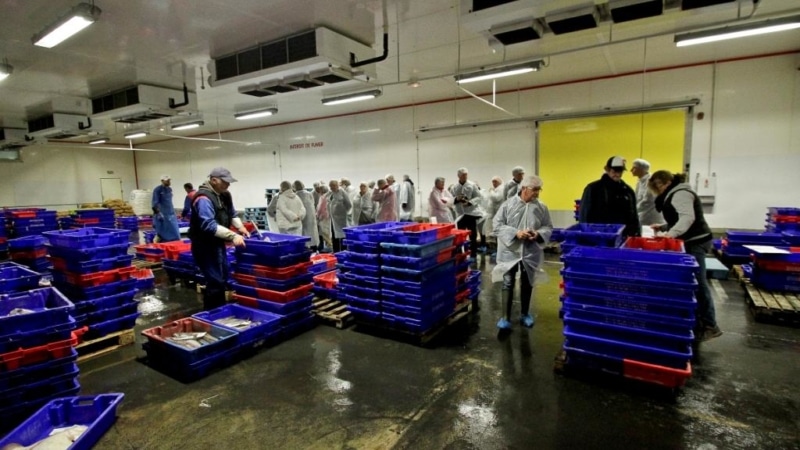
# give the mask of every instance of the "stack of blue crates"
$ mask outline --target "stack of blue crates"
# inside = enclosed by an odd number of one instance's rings
[[[575,199],[574,202],[574,214],[573,216],[576,221],[579,221],[580,215],[580,209],[581,199]]]
[[[52,268],[47,257],[46,240],[43,236],[30,236],[12,239],[8,241],[9,255],[13,261],[26,266],[37,272],[43,272],[48,271]]]
[[[39,235],[44,232],[58,229],[58,223],[55,211],[49,211],[42,208],[29,208],[31,209],[5,210],[6,224],[9,231],[8,235],[11,237],[22,237]]]
[[[786,232],[800,232],[800,208],[792,207],[769,207],[768,209],[766,223],[765,227],[767,232],[775,232],[779,233]]]
[[[87,326],[88,330],[84,336],[85,340],[95,339],[107,334],[132,328],[138,316],[138,303],[134,299],[136,291],[136,279],[132,277],[135,268],[131,266],[133,255],[128,255],[128,232],[124,230],[97,228],[83,228],[79,229],[48,232],[44,235],[50,242],[48,249],[53,265],[53,285],[66,295],[75,305],[75,319],[79,327]]]
[[[237,347],[243,354],[269,345],[278,342],[283,326],[284,317],[276,314],[236,304],[229,304],[210,311],[205,311],[194,314],[192,317],[236,333]],[[236,327],[231,326],[226,320],[231,318],[249,321],[249,324]]]
[[[129,217],[120,217],[116,218],[116,228],[128,230],[132,232],[139,230],[139,225],[137,216],[131,216]]]
[[[88,227],[112,229],[116,227],[116,222],[114,210],[109,208],[92,208],[90,209],[79,209],[74,212],[73,217],[73,224],[72,228],[81,228]]]
[[[727,230],[726,233],[726,238],[723,242],[722,247],[722,253],[725,258],[735,263],[745,263],[750,261],[751,249],[744,247],[750,245],[783,246],[787,245],[782,234],[774,232],[742,231]]]
[[[749,278],[754,285],[766,291],[800,293],[800,252],[779,253],[770,251],[752,251],[753,263],[748,265]]]
[[[197,266],[191,251],[181,251],[174,260],[167,255],[161,259],[163,268],[170,278],[181,279],[204,285],[205,281],[204,277]],[[234,258],[232,248],[227,253],[229,267]],[[181,242],[188,244],[188,239]]]
[[[286,338],[315,327],[313,311],[313,275],[309,272],[311,251],[306,248],[309,237],[262,232],[260,238],[246,239],[246,247],[237,247],[235,255],[236,261],[233,267],[233,280],[232,284],[236,300],[240,305],[276,314],[281,317],[282,333]]]
[[[79,389],[78,381],[77,353],[74,348],[76,342],[72,335],[76,323],[71,316],[73,304],[54,287],[38,288],[40,275],[16,263],[4,263],[0,268],[0,422],[4,425],[18,422],[53,398],[76,393]]]
[[[626,372],[631,364],[650,366],[652,381],[667,373],[675,374],[680,379],[686,379],[691,373],[690,361],[692,354],[691,346],[694,338],[697,281],[696,276],[699,266],[693,257],[684,253],[620,248],[597,248],[578,246],[562,257],[566,268],[562,271],[565,295],[561,298],[565,340],[564,346],[568,364],[599,369],[628,376]]]
[[[580,223],[571,226],[563,230],[563,236],[564,242],[561,244],[562,254],[567,254],[574,248],[582,246],[593,247],[608,247],[615,248],[621,246],[624,242],[624,238],[623,233],[625,226],[617,224],[602,224]]]
[[[343,243],[347,250],[336,254],[339,268],[338,299],[348,305],[348,309],[356,320],[363,322],[376,322],[380,321],[382,313],[381,255],[382,249],[380,244],[384,237],[380,232],[407,226],[410,222],[383,222],[374,224],[344,228],[345,238]]]
[[[7,231],[5,221],[0,222],[0,254],[5,254],[8,250],[8,242]]]

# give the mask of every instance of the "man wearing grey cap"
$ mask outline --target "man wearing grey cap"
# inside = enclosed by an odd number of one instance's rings
[[[153,221],[153,225],[157,234],[157,242],[166,242],[175,241],[180,239],[179,229],[173,203],[173,195],[170,176],[166,175],[161,175],[161,184],[153,190],[151,205],[154,214]]]
[[[622,235],[629,236],[640,236],[640,225],[636,208],[636,196],[633,190],[622,180],[622,176],[626,169],[626,160],[620,156],[614,156],[609,158],[604,168],[605,172],[600,179],[588,184],[585,188],[581,200],[579,212],[579,223],[610,224],[619,224],[626,225]]]
[[[228,191],[230,184],[237,181],[228,170],[218,166],[209,173],[209,180],[199,188],[193,200],[189,234],[192,242],[191,248],[195,263],[205,278],[206,284],[203,300],[205,310],[213,309],[226,304],[225,293],[229,270],[226,249],[226,242],[232,242],[234,246],[245,246],[244,236],[249,237],[249,232],[245,229],[241,220],[237,217],[232,201],[232,197]],[[232,227],[238,230],[242,235],[232,232]]]
[[[650,163],[643,159],[635,159],[632,163],[631,174],[639,178],[635,191],[636,197],[636,206],[640,224],[645,225],[660,224],[664,222],[663,215],[656,210],[655,200],[656,196],[648,189],[648,182],[650,178]]]

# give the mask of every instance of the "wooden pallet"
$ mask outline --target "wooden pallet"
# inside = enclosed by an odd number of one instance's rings
[[[744,282],[745,296],[752,313],[757,321],[773,322],[795,326],[800,325],[800,296],[792,293],[783,293],[767,291],[759,288],[748,282]]]
[[[316,298],[313,304],[313,310],[315,315],[327,323],[331,323],[340,329],[346,328],[353,323],[353,317],[346,304],[336,300]]]
[[[733,272],[736,279],[742,284],[746,283],[744,282],[749,282],[749,279],[745,277],[745,275],[741,265],[734,265],[732,269]]]
[[[356,321],[359,327],[365,328],[371,331],[376,331],[393,334],[405,341],[408,341],[417,345],[425,345],[450,326],[466,317],[472,312],[473,306],[473,302],[469,301],[458,305],[454,313],[449,316],[437,325],[428,330],[423,333],[415,333],[401,328],[391,327],[377,323],[369,322]]]
[[[137,268],[144,268],[157,269],[162,267],[162,263],[160,261],[158,262],[148,261],[139,259],[135,259],[132,261],[132,265]]]
[[[84,361],[90,359],[113,352],[121,348],[135,343],[134,329],[129,329],[109,334],[103,337],[83,342],[76,346],[78,354],[78,362]]]

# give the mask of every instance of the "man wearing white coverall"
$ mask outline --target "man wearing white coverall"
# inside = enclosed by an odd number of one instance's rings
[[[553,226],[548,208],[538,198],[542,188],[542,180],[537,176],[528,176],[520,183],[518,195],[510,198],[502,204],[493,221],[494,235],[497,239],[497,264],[492,273],[492,282],[503,281],[503,290],[506,303],[505,316],[498,321],[497,327],[502,330],[510,330],[512,325],[510,321],[516,272],[520,272],[521,284],[521,299],[520,323],[530,329],[535,321],[529,311],[532,298],[535,274],[543,265],[543,250],[550,238]]]

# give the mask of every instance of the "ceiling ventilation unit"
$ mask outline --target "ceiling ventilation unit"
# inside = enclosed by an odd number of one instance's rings
[[[209,84],[214,87],[229,85],[235,85],[240,93],[261,97],[283,93],[356,79],[365,80],[375,76],[375,64],[360,66],[355,72],[350,65],[351,53],[357,62],[375,57],[375,51],[370,47],[324,27],[321,27],[284,38],[226,56],[213,59],[209,65],[210,75]]]
[[[461,17],[461,23],[464,27],[489,39],[498,41],[504,45],[510,45],[540,39],[543,34],[543,27],[536,18],[544,17],[546,12],[540,0],[518,0],[514,1],[492,0],[461,0],[461,11],[466,11]]]
[[[87,136],[91,133],[96,131],[90,118],[84,115],[69,114],[61,113],[54,113],[28,121],[28,138],[52,139],[67,139],[80,136]]]
[[[594,3],[575,9],[556,11],[547,14],[545,18],[550,30],[557,35],[580,31],[597,27],[599,23],[599,15]]]
[[[682,0],[681,5],[681,10],[688,10],[718,5],[726,3],[732,3],[737,0]]]
[[[92,98],[92,117],[106,119],[121,123],[133,124],[170,117],[185,111],[197,111],[197,103],[196,94],[191,92],[184,86],[183,90],[155,86],[144,84],[140,84],[107,95]]]
[[[0,150],[16,149],[32,144],[31,140],[27,139],[25,130],[17,129],[6,129],[0,128]]]

